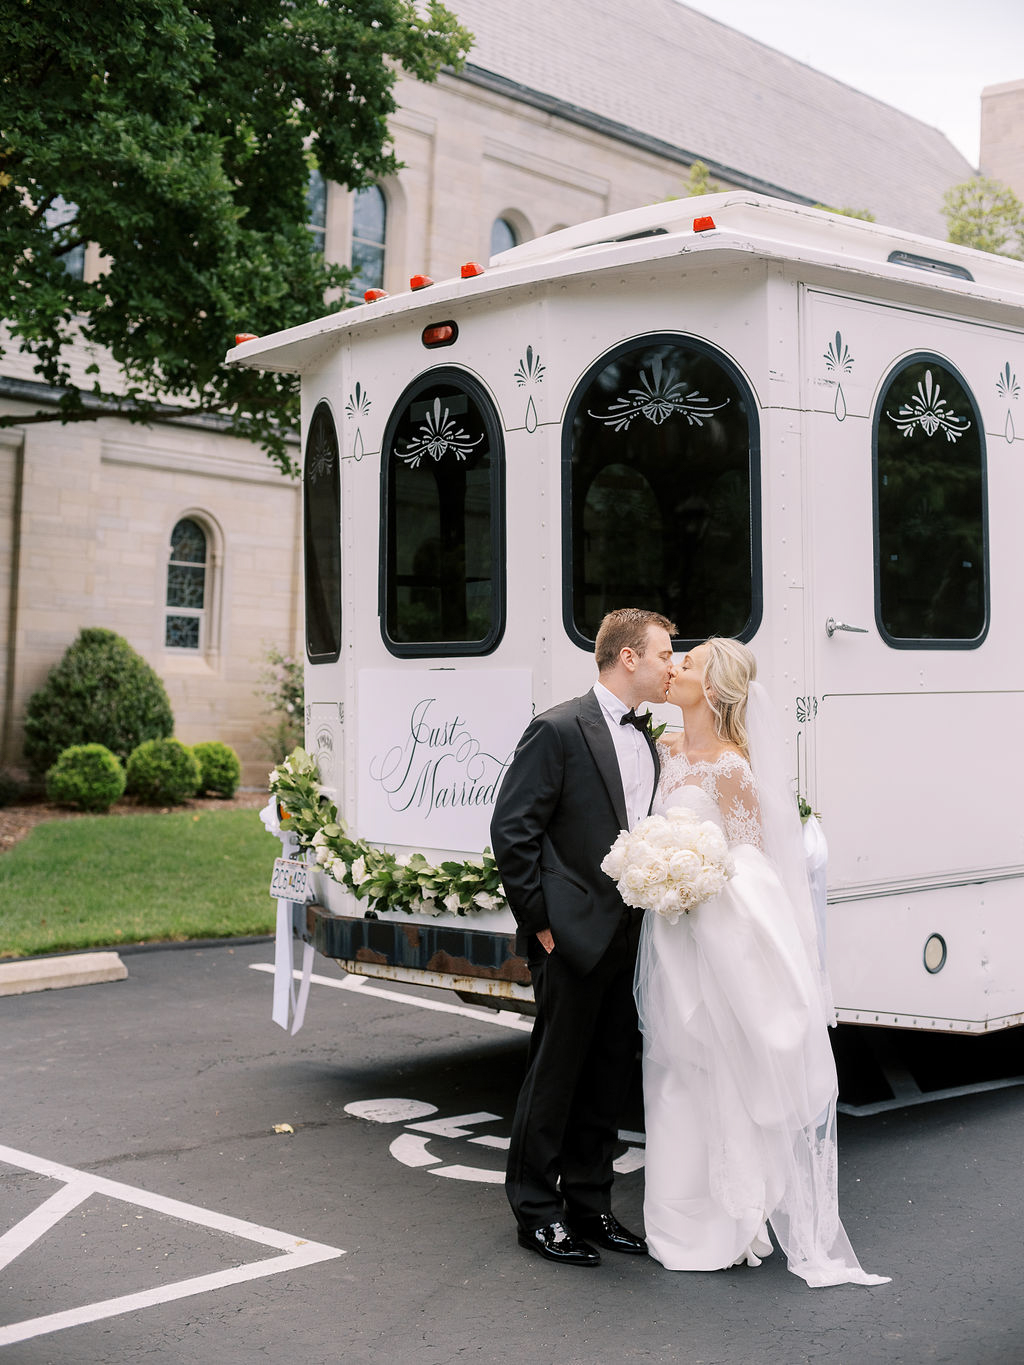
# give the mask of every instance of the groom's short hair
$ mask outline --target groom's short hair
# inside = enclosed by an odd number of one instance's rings
[[[595,660],[600,674],[614,666],[622,649],[629,648],[639,655],[643,655],[649,628],[653,626],[665,629],[671,637],[677,634],[677,628],[674,622],[657,612],[636,608],[622,608],[604,615],[595,640]]]

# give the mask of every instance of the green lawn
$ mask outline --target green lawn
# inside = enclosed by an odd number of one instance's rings
[[[268,891],[273,860],[280,852],[280,843],[267,834],[255,809],[84,817],[41,824],[0,858],[0,958],[131,943],[256,935],[273,932],[275,906]]]

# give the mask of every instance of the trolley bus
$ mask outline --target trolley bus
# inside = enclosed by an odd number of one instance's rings
[[[1013,766],[1023,752],[1024,264],[771,198],[732,192],[648,207],[555,232],[435,283],[415,276],[409,289],[232,349],[231,363],[299,373],[302,387],[307,748],[353,836],[432,866],[481,857],[496,789],[530,716],[592,685],[595,629],[606,610],[628,604],[658,609],[678,623],[680,652],[714,632],[747,640],[784,719],[795,793],[820,815],[828,843],[828,952],[839,1021],[972,1034],[1024,1023],[1024,802]],[[350,971],[453,988],[466,999],[530,1011],[530,982],[507,908],[391,910],[361,900],[321,870],[308,922],[315,947]]]

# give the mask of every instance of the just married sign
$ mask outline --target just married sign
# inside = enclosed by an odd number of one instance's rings
[[[474,852],[489,844],[489,827],[497,789],[532,713],[532,676],[529,670],[462,671],[450,670],[373,670],[361,670],[358,677],[357,828],[360,835],[375,843]]]

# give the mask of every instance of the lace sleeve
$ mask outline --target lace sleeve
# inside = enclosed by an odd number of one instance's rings
[[[737,754],[729,753],[719,767],[717,775],[717,794],[719,806],[724,822],[726,836],[730,845],[748,843],[764,852],[764,844],[758,795],[749,764]]]

